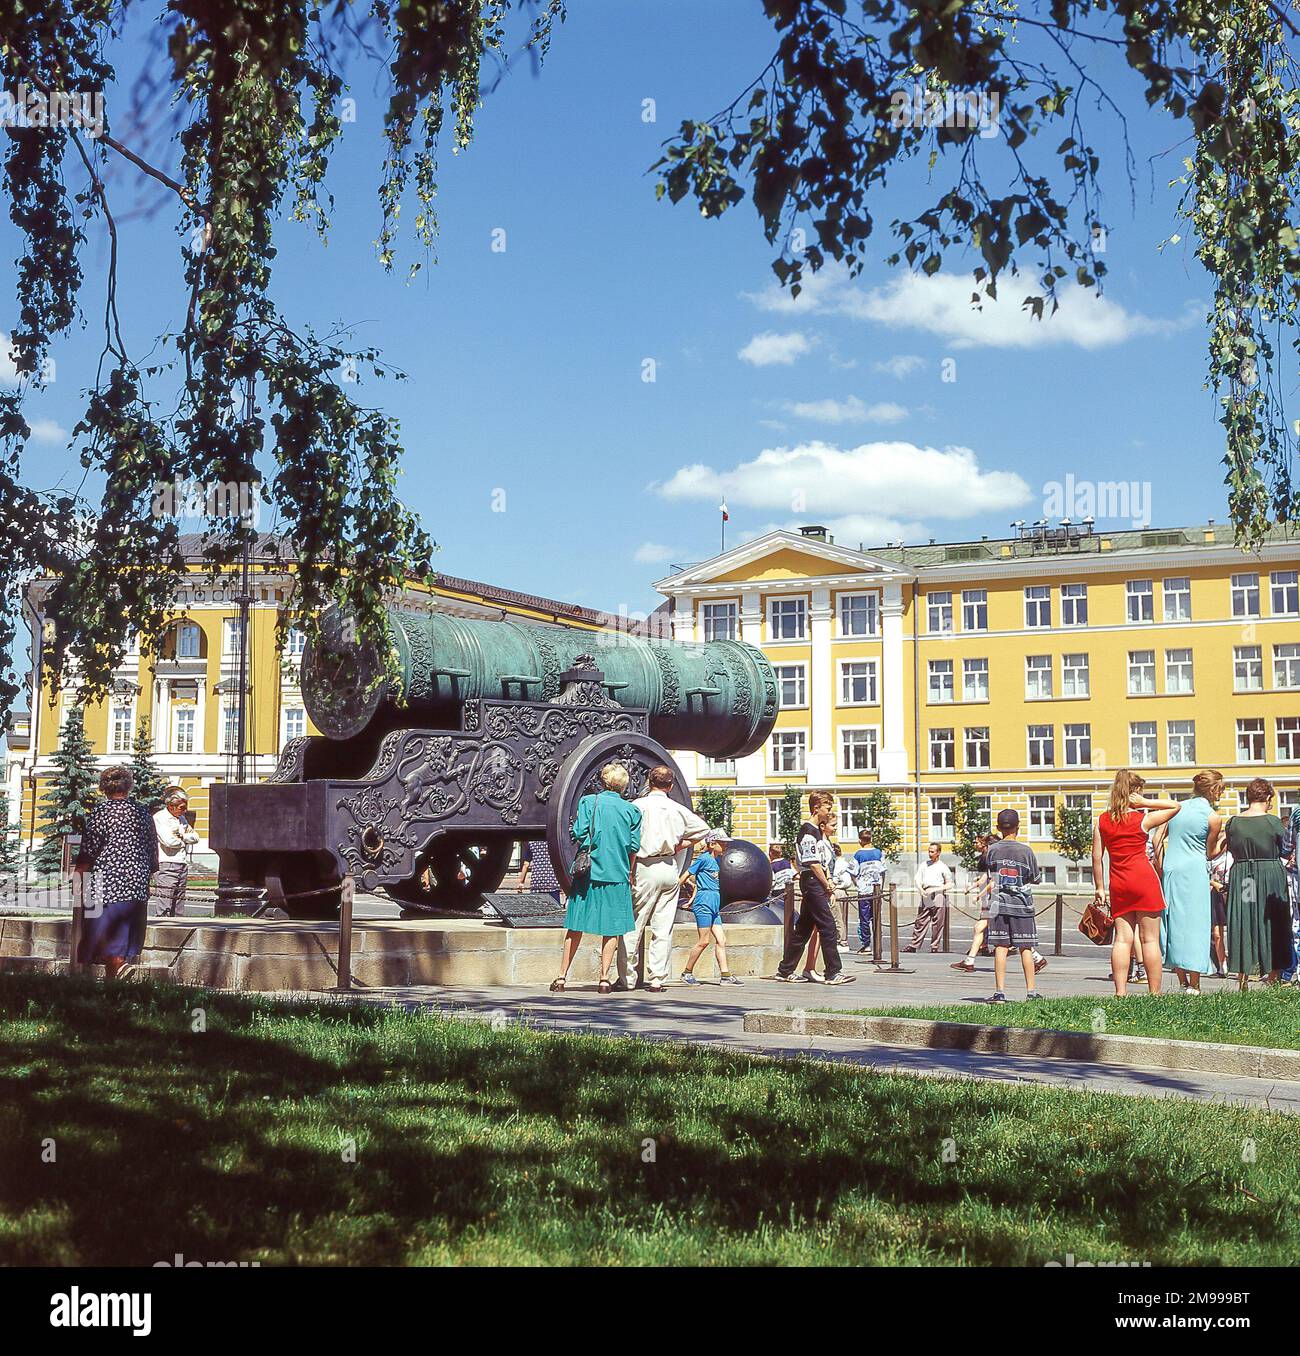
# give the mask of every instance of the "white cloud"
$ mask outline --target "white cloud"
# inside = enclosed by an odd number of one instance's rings
[[[659,494],[671,500],[727,501],[735,518],[739,508],[760,512],[776,526],[790,527],[811,522],[825,523],[844,541],[919,540],[930,535],[923,524],[934,519],[959,519],[990,512],[1005,512],[1034,499],[1028,484],[1015,472],[982,469],[973,449],[961,446],[929,447],[900,441],[867,443],[847,448],[813,440],[796,446],[766,449],[751,460],[721,471],[699,463],[680,468],[669,480],[654,487]],[[870,511],[845,512],[852,505],[870,505]]]
[[[766,332],[755,335],[738,353],[739,359],[755,366],[790,365],[799,357],[811,351],[814,343],[800,331],[786,333]]]
[[[637,549],[634,556],[636,562],[646,564],[657,564],[683,559],[686,553],[680,548],[653,542],[644,542]]]
[[[917,355],[896,355],[885,361],[876,363],[872,366],[876,372],[887,374],[901,380],[926,366],[925,359]]]
[[[981,293],[978,309],[970,301],[979,288],[971,275],[902,273],[880,287],[868,290],[855,286],[846,268],[829,266],[809,278],[802,294],[793,300],[774,283],[761,292],[743,294],[762,310],[770,312],[839,315],[896,328],[912,328],[933,334],[959,347],[1025,348],[1045,344],[1071,344],[1089,350],[1121,343],[1138,336],[1169,334],[1196,322],[1196,308],[1189,308],[1175,320],[1156,319],[1129,310],[1109,297],[1071,283],[1058,290],[1059,307],[1054,314],[1046,306],[1041,322],[1022,306],[1025,298],[1036,290],[1032,284],[1007,275],[1000,280],[997,301]]]
[[[29,421],[32,440],[39,442],[58,443],[66,443],[69,436],[68,431],[54,420],[48,419],[35,419]]]
[[[17,383],[18,377],[14,353],[12,349],[9,335],[0,331],[0,385],[13,385]]]
[[[844,400],[828,399],[810,402],[786,402],[784,407],[789,413],[798,417],[834,424],[873,422],[891,424],[899,422],[907,417],[908,411],[905,407],[893,402],[876,402],[869,406],[856,396],[852,395]]]

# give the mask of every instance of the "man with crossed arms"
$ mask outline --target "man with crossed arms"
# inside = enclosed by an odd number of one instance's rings
[[[632,881],[635,927],[620,940],[617,953],[619,989],[637,987],[636,955],[648,927],[650,937],[646,950],[646,992],[662,993],[670,976],[673,927],[678,903],[680,869],[676,854],[709,832],[709,825],[689,808],[669,796],[674,781],[672,770],[662,765],[650,770],[647,793],[633,803],[641,812],[641,844]]]

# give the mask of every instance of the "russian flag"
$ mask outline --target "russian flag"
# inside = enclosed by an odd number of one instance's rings
[[[724,522],[729,521],[729,512],[725,500],[719,507],[723,523]]]

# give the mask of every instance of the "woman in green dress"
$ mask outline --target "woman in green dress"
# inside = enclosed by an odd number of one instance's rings
[[[630,775],[620,763],[609,763],[600,771],[603,792],[582,797],[571,833],[576,844],[590,848],[591,872],[574,880],[566,911],[566,934],[563,948],[561,973],[550,985],[551,992],[564,992],[567,974],[584,935],[591,934],[603,937],[598,992],[606,995],[613,988],[607,976],[616,954],[618,940],[635,927],[631,885],[641,838],[641,810],[623,797]]]
[[[1290,917],[1282,853],[1283,827],[1280,818],[1268,812],[1275,791],[1266,778],[1254,778],[1246,788],[1247,809],[1227,821],[1226,842],[1233,859],[1228,886],[1228,944],[1230,969],[1238,974],[1240,989],[1245,990],[1250,975],[1265,976],[1265,983],[1274,984],[1290,958]],[[1220,844],[1210,842],[1210,857]]]

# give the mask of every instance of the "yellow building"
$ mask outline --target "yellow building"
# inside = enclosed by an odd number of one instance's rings
[[[852,818],[870,788],[889,788],[909,858],[933,839],[951,847],[953,796],[970,783],[991,810],[1018,809],[1024,835],[1048,865],[1048,881],[1079,885],[1090,879],[1051,851],[1057,803],[1065,801],[1101,810],[1115,769],[1138,767],[1154,789],[1185,795],[1197,767],[1219,767],[1228,779],[1227,809],[1252,776],[1273,780],[1284,809],[1296,804],[1300,780],[1300,536],[1277,533],[1252,554],[1234,547],[1231,529],[1211,525],[1167,531],[1100,531],[1068,524],[1020,526],[1012,538],[863,550],[837,545],[822,528],[773,532],[659,581],[676,639],[738,638],[760,647],[777,668],[782,707],[773,736],[761,752],[726,764],[680,755],[695,784],[733,790],[737,833],[763,843],[777,840],[777,807],[785,786],[833,788],[838,798],[841,840],[856,839]]]
[[[214,586],[197,554],[192,564],[193,579],[174,600],[180,617],[156,656],[132,650],[116,673],[112,698],[85,708],[85,729],[101,766],[130,761],[137,729],[147,720],[157,767],[164,778],[187,788],[200,836],[199,851],[207,851],[208,787],[236,777],[239,699],[240,581],[238,570],[226,573]],[[277,646],[276,625],[293,583],[281,561],[252,561],[246,677],[246,780],[259,780],[273,771],[284,743],[296,735],[317,733],[308,719],[299,686],[302,635],[291,631],[286,648]],[[77,700],[71,683],[52,704],[42,654],[44,582],[36,580],[27,590],[22,614],[31,636],[27,682],[29,710],[16,716],[6,756],[3,790],[23,848],[39,847],[43,833],[39,801],[45,790],[63,719]],[[610,618],[586,608],[438,573],[430,586],[410,584],[401,599],[404,608],[436,608],[469,617],[511,617],[597,629]],[[197,538],[182,542],[198,553]]]

